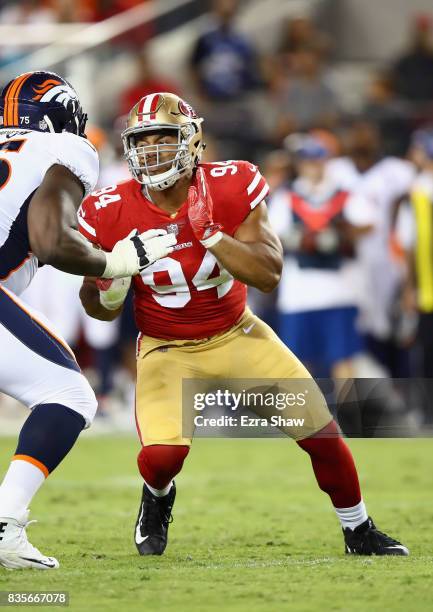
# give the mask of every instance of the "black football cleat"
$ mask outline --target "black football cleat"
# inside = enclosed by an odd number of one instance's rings
[[[346,528],[343,531],[345,542],[345,550],[346,554],[361,555],[392,555],[405,556],[409,555],[409,550],[398,541],[383,533],[377,530],[370,516],[366,521],[353,530]]]
[[[168,526],[173,520],[171,513],[176,494],[176,489],[174,481],[168,494],[163,497],[155,497],[150,491],[144,483],[143,488],[143,492],[138,516],[135,528],[135,543],[139,554],[143,556],[148,555],[162,555],[167,545],[167,538]]]

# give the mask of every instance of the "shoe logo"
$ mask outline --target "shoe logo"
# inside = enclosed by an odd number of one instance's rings
[[[252,329],[255,325],[255,323],[250,324],[248,327],[246,327],[242,328],[243,332],[246,334],[248,334]]]
[[[135,539],[137,544],[139,545],[143,543],[149,536],[148,535],[143,537],[140,532],[139,525],[137,525]]]
[[[36,559],[21,557],[24,560],[31,562],[36,563],[43,566],[50,568],[55,568],[56,566],[57,565],[53,562],[51,563]]]
[[[143,543],[149,536],[148,535],[143,537],[141,534],[140,528],[140,524],[143,516],[144,507],[142,506],[140,515],[137,522],[135,534],[135,540],[137,545],[139,545]]]
[[[10,139],[15,137],[18,135],[23,135],[28,133],[29,131],[30,130],[18,131],[14,130],[13,132],[5,134],[4,136],[8,139]],[[3,135],[2,136],[3,138]]]
[[[1,522],[0,525],[0,541],[3,540],[3,535],[5,531],[8,524],[8,523]]]

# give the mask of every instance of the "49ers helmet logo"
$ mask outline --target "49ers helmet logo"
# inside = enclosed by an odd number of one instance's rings
[[[53,101],[62,104],[65,108],[72,109],[76,109],[79,103],[78,100],[77,95],[73,88],[64,83],[59,80],[53,79],[49,79],[37,86],[33,86],[33,90],[36,94],[32,99],[39,102],[49,102]]]
[[[198,116],[194,109],[193,110],[192,106],[185,102],[184,100],[180,99],[178,105],[180,112],[184,115],[190,118],[196,119]]]

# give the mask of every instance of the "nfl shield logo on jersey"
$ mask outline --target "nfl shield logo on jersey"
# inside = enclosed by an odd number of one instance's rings
[[[174,223],[168,224],[166,228],[168,233],[174,233],[172,234],[178,235],[179,231],[179,227],[178,224]]]

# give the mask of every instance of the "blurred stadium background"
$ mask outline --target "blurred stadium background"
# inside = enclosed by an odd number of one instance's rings
[[[354,241],[350,264],[321,277],[319,290],[314,276],[290,274],[271,297],[250,292],[251,305],[291,347],[298,342],[288,330],[287,315],[299,315],[312,310],[350,308],[354,317],[334,331],[336,346],[346,345],[345,358],[316,359],[322,347],[307,347],[314,357],[306,360],[315,375],[336,377],[382,377],[389,380],[389,394],[380,409],[399,418],[406,435],[430,434],[433,420],[428,381],[433,365],[432,289],[433,269],[421,266],[422,253],[431,253],[433,234],[420,237],[414,190],[424,185],[423,196],[433,202],[433,139],[428,127],[433,124],[433,8],[430,0],[290,0],[86,0],[0,0],[0,86],[16,75],[30,69],[54,70],[69,79],[77,90],[90,121],[89,136],[101,153],[100,187],[128,178],[120,136],[128,110],[142,96],[155,91],[172,91],[186,98],[205,119],[206,161],[244,158],[259,164],[273,191],[269,204],[292,188],[294,181],[315,172],[324,191],[347,190],[372,211],[368,230]],[[104,323],[87,318],[77,298],[81,280],[44,266],[23,298],[46,315],[69,342],[98,393],[101,408],[93,432],[133,431],[135,335],[131,302],[118,322]],[[14,434],[27,412],[7,397],[0,397],[0,434]],[[408,263],[415,252],[419,278],[423,285],[415,288]],[[295,250],[289,236],[280,235],[287,248],[287,270],[291,269]],[[316,256],[329,256],[329,242]],[[309,299],[290,300],[294,294]]]

